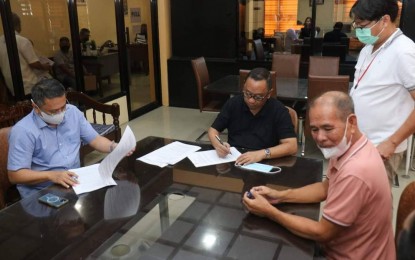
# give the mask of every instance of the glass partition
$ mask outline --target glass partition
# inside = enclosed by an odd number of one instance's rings
[[[84,31],[82,37],[80,34],[82,57],[81,57],[84,73],[84,86],[87,93],[98,99],[116,94],[121,92],[119,64],[119,60],[117,44],[115,9],[114,0],[77,0],[78,23],[80,31]]]
[[[127,43],[129,63],[129,86],[130,92],[131,110],[134,111],[156,101],[153,58],[153,41],[151,17],[151,10],[150,1],[124,1],[125,22],[127,37]]]

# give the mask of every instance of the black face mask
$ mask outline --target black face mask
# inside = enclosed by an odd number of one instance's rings
[[[415,259],[414,236],[414,234],[412,234],[408,231],[404,229],[400,232],[398,240],[397,260],[411,260]]]
[[[61,46],[60,49],[62,52],[67,53],[68,53],[70,47],[68,46]]]

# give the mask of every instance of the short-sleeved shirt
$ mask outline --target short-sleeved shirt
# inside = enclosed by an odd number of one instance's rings
[[[323,217],[329,221],[341,226],[346,227],[335,238],[324,245],[328,259],[395,259],[395,249],[392,224],[392,200],[386,171],[379,153],[375,146],[363,135],[339,160],[333,159],[329,161],[327,176],[329,185],[326,203],[323,210]]]
[[[286,107],[280,102],[273,98],[268,99],[260,111],[255,115],[253,115],[244,101],[242,94],[229,99],[225,104],[212,125],[213,128],[220,132],[228,128],[228,141],[231,146],[256,150],[263,149],[275,146],[279,144],[281,139],[292,138],[296,137],[290,115]]]
[[[401,30],[397,29],[379,49],[372,53],[373,45],[367,45],[361,50],[356,67],[353,87],[350,93],[355,105],[355,112],[357,116],[359,128],[368,138],[373,144],[378,145],[398,130],[414,109],[414,101],[410,92],[415,90],[415,43],[403,34]],[[395,153],[403,152],[407,148],[406,140],[396,147]],[[361,79],[356,88],[359,77]]]
[[[64,118],[61,124],[56,127],[50,127],[33,111],[17,123],[11,130],[9,138],[8,170],[15,171],[22,169],[29,169],[38,171],[61,170],[66,170],[80,167],[79,151],[81,142],[89,143],[97,137],[98,133],[94,130],[89,122],[85,118],[82,112],[78,110],[74,105],[67,104]],[[50,185],[50,181],[33,185],[28,185],[18,184],[17,187],[22,197],[27,197],[33,192]]]
[[[60,65],[66,65],[67,67],[70,71],[74,72],[74,68],[73,53],[70,49],[68,52],[69,53],[65,53],[60,50],[55,54],[54,58],[55,66],[56,77],[60,80],[64,80],[65,76],[67,75],[60,67]]]
[[[16,41],[19,57],[20,66],[21,70],[25,94],[31,94],[31,88],[39,81],[39,77],[37,76],[35,72],[29,65],[35,62],[40,61],[34,50],[32,43],[26,38],[21,36],[16,32]],[[6,82],[7,86],[14,96],[14,91],[12,77],[10,69],[8,57],[7,53],[7,49],[5,41],[4,36],[0,36],[0,67]]]

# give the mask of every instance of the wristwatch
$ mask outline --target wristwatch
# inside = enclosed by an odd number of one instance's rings
[[[265,154],[266,158],[270,158],[271,153],[270,152],[269,148],[266,148],[265,150]]]

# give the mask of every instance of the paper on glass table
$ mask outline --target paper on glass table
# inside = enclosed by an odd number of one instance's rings
[[[231,153],[226,156],[227,157],[222,158],[218,156],[216,150],[211,150],[199,152],[194,153],[189,155],[188,157],[196,167],[200,167],[219,164],[229,162],[236,161],[236,160],[241,154],[235,147],[231,147],[230,149]]]
[[[96,164],[89,166],[70,170],[78,175],[78,180],[79,184],[72,187],[77,195],[79,194],[92,191],[106,186],[112,185],[116,185],[116,182],[113,180],[112,175],[117,165],[125,156],[129,152],[134,148],[136,144],[136,140],[131,128],[127,126],[122,137],[120,141],[114,150],[106,156],[100,164]]]
[[[160,167],[164,167],[168,165],[173,165],[185,158],[189,155],[202,148],[198,146],[185,144],[178,141],[175,141],[143,156],[136,159],[143,162]]]

